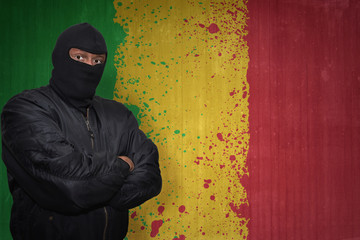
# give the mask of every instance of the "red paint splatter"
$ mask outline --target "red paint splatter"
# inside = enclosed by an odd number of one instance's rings
[[[231,95],[229,96],[233,96],[236,92],[235,88],[233,91],[229,93]]]
[[[203,28],[206,26],[203,24],[199,24],[200,27]]]
[[[212,23],[208,28],[209,32],[213,34],[214,33],[216,33],[220,30],[218,26],[214,23]]]
[[[186,22],[188,22],[188,20],[186,19],[183,20]]]
[[[220,165],[220,169],[224,168],[226,166],[224,165]]]
[[[185,210],[185,206],[183,205],[181,205],[178,210],[179,210],[180,213],[183,213]]]
[[[165,206],[159,206],[158,209],[158,215],[162,215],[163,212],[165,208],[163,207]]]
[[[233,12],[232,12],[229,10],[226,12],[232,15],[232,18],[235,22],[237,18],[237,11]]]
[[[155,237],[159,232],[159,228],[163,225],[163,221],[161,220],[154,220],[151,225],[152,230],[151,231],[150,235],[151,237]]]
[[[229,206],[230,206],[232,211],[236,213],[237,217],[242,218],[240,217],[248,218],[249,214],[249,206],[246,204],[245,203],[238,206],[237,207],[234,203],[230,203]]]
[[[172,240],[184,240],[187,238],[183,235],[180,235],[178,239],[178,237],[176,237]]]
[[[234,60],[236,58],[236,54],[233,54],[232,57],[233,58],[229,60]]]
[[[224,141],[223,137],[221,133],[217,133],[217,137],[220,141]]]
[[[134,219],[136,217],[134,216],[138,216],[137,215],[136,211],[131,214],[131,218]]]
[[[229,159],[230,159],[230,160],[232,164],[235,159],[236,161],[236,157],[233,155],[231,155]]]
[[[202,232],[202,235],[205,235],[205,232]]]
[[[204,188],[209,188],[209,184],[212,182],[211,179],[205,180],[207,179],[204,179],[205,185],[204,183]]]
[[[222,53],[219,52],[218,56],[222,56]]]
[[[143,226],[141,226],[141,230],[144,230],[146,228]]]
[[[246,90],[243,94],[243,98],[246,98],[247,94]]]
[[[195,53],[195,57],[198,57],[200,55],[196,54]]]
[[[215,200],[215,196],[213,195],[209,197],[211,198],[210,199],[214,201]]]
[[[202,161],[203,159],[203,157],[196,157],[197,160],[193,161],[198,165],[199,165],[201,159]]]

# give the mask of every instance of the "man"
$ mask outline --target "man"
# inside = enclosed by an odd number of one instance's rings
[[[3,160],[8,170],[8,180],[13,199],[10,227],[14,239],[67,239],[124,239],[128,225],[128,209],[135,207],[158,194],[161,189],[161,179],[158,161],[158,152],[156,146],[139,130],[137,122],[133,115],[120,103],[93,95],[104,71],[107,54],[106,44],[100,32],[87,23],[71,26],[59,36],[52,55],[53,69],[49,85],[36,89],[24,91],[11,99],[5,106],[1,115]]]

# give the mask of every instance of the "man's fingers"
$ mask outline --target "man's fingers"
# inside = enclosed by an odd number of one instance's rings
[[[130,169],[128,170],[133,171],[134,169],[134,164],[133,162],[129,157],[125,156],[119,156],[117,157],[128,163],[130,167]]]

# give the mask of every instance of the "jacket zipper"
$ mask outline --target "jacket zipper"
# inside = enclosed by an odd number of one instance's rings
[[[90,133],[91,143],[92,148],[94,151],[94,134],[92,130],[90,125],[89,114],[89,108],[87,108],[86,113],[85,123],[87,127],[88,132]],[[106,240],[106,235],[108,224],[108,213],[106,207],[104,207],[105,221],[105,223],[103,235],[103,240]]]
[[[106,207],[104,207],[105,219],[105,225],[103,235],[103,240],[107,239],[106,238],[106,234],[108,223],[108,213]]]
[[[89,108],[87,108],[85,121],[89,134],[90,132],[91,144],[93,151],[94,149],[94,134],[91,128],[89,118]]]

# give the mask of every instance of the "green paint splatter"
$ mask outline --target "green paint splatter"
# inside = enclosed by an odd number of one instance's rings
[[[149,131],[151,132],[146,133],[146,135],[149,139],[150,137],[152,132],[153,134],[154,130]]]
[[[119,99],[122,98],[116,93],[114,93],[115,97]]]
[[[131,78],[126,82],[133,85],[140,82],[140,78],[135,79],[137,78]]]
[[[133,114],[137,120],[138,123],[140,127],[141,123],[140,117],[141,119],[141,117],[139,113],[140,112],[140,108],[139,107],[135,105],[132,105],[125,103],[124,104]]]

